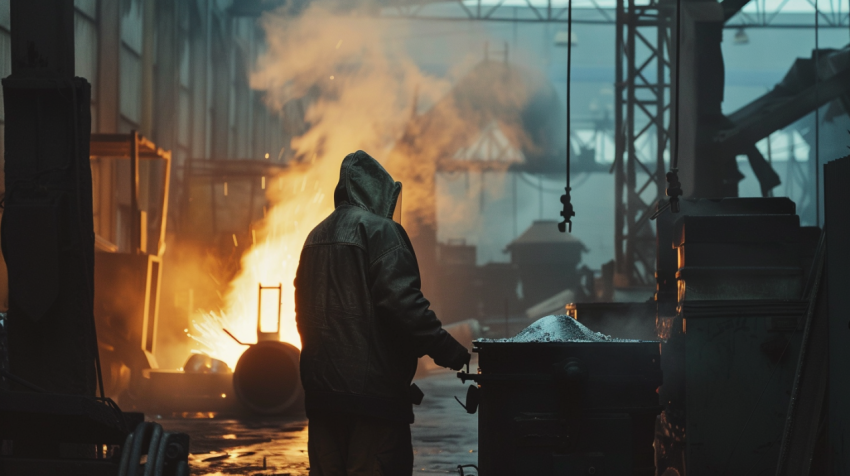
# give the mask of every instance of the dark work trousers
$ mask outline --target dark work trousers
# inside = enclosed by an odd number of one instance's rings
[[[308,448],[310,468],[310,476],[412,476],[413,456],[410,428],[409,424],[372,417],[347,414],[323,414],[310,416],[308,430]]]

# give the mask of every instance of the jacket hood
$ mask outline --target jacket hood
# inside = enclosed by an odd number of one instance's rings
[[[387,171],[383,168],[379,162],[362,150],[347,155],[341,164],[340,179],[334,193],[334,203],[336,208],[345,203],[359,207],[385,218],[392,219],[393,214],[401,188],[401,183],[395,182]]]

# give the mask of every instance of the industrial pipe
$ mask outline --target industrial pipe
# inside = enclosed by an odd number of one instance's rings
[[[291,410],[301,398],[303,391],[300,381],[299,363],[300,351],[289,343],[267,340],[250,346],[242,355],[237,363],[233,376],[233,385],[238,400],[251,411],[262,414],[279,414]]]

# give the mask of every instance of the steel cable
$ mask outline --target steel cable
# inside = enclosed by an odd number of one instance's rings
[[[666,176],[668,186],[666,190],[666,195],[670,197],[668,203],[672,213],[676,213],[680,212],[679,197],[683,194],[678,175],[678,160],[680,152],[680,92],[681,86],[680,82],[681,60],[681,43],[682,15],[681,0],[677,0],[676,7],[676,30],[675,79],[674,83],[676,88],[675,92],[674,129],[674,133],[675,145],[672,149],[670,162],[671,166],[669,171]]]
[[[569,0],[568,4],[567,61],[566,96],[566,177],[565,194],[560,197],[560,200],[563,205],[563,209],[560,213],[564,220],[557,225],[560,232],[572,231],[572,218],[576,215],[571,202],[570,168],[571,160],[571,116],[570,111],[571,97],[571,54],[573,42],[572,41],[572,0]]]

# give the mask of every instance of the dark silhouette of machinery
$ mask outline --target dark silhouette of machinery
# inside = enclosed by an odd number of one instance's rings
[[[264,286],[260,283],[258,293],[257,344],[243,344],[229,332],[224,330],[241,345],[250,345],[238,360],[233,376],[233,387],[240,403],[253,412],[263,414],[279,414],[292,410],[302,400],[303,392],[300,382],[299,361],[301,352],[292,345],[279,340],[281,310],[282,286]],[[274,331],[264,332],[262,328],[262,295],[264,290],[277,290],[278,296],[277,305],[277,326]]]

